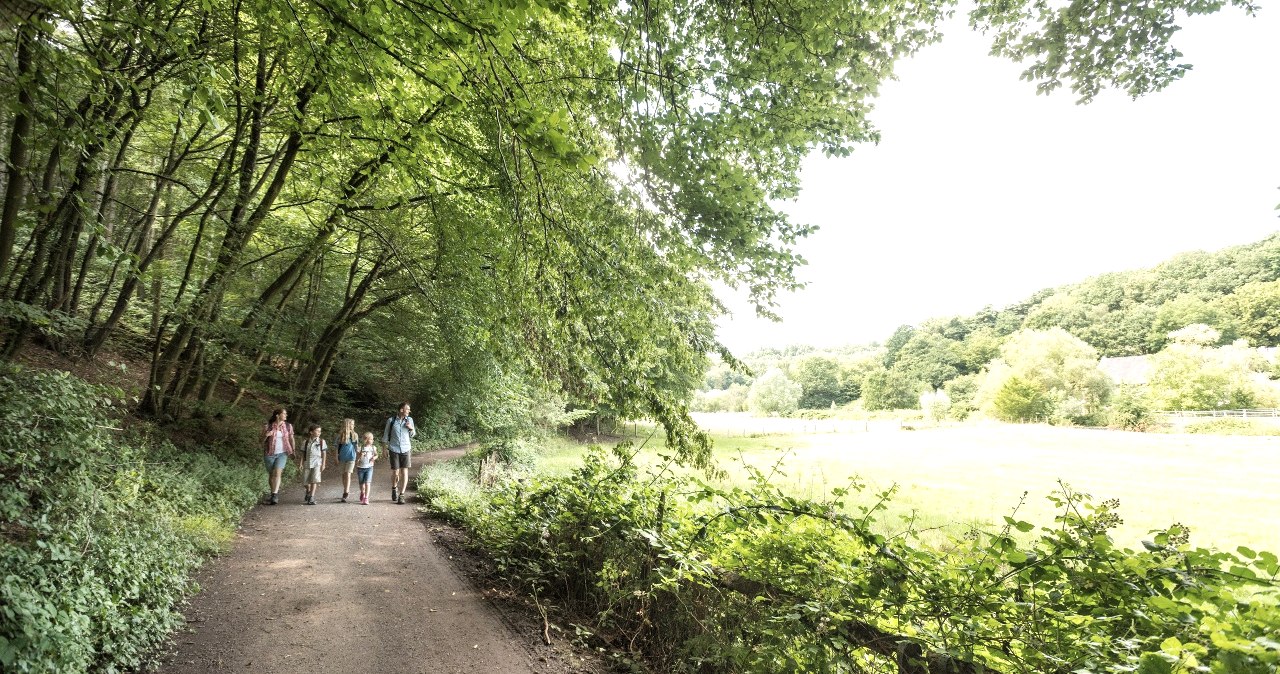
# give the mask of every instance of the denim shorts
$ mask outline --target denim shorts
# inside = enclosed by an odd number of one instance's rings
[[[371,483],[373,470],[372,466],[367,468],[357,468],[358,483],[361,484]]]
[[[277,454],[264,456],[264,464],[267,471],[279,470],[283,470],[287,464],[288,460],[288,455],[284,453]]]

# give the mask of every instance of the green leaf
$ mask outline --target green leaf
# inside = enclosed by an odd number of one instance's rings
[[[1165,656],[1155,653],[1144,653],[1139,660],[1139,665],[1137,669],[1137,674],[1174,674],[1173,664]]]

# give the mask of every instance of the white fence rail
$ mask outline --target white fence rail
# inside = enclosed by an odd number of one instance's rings
[[[1214,410],[1186,411],[1167,411],[1158,413],[1164,416],[1178,419],[1187,418],[1280,418],[1280,409],[1256,409]]]

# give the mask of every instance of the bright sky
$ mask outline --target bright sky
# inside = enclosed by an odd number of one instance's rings
[[[738,356],[767,345],[810,344],[821,347],[885,340],[898,325],[1011,304],[1040,289],[1075,282],[1103,272],[1149,267],[1185,250],[1213,250],[1262,239],[1279,229],[1280,177],[1280,6],[1265,7],[1255,19],[1233,9],[1186,21],[1174,41],[1194,70],[1164,91],[1135,101],[1118,92],[1106,92],[1089,106],[1076,105],[1069,89],[1038,97],[1032,84],[1019,80],[1020,65],[988,56],[985,39],[957,22],[941,43],[898,65],[898,80],[884,87],[873,118],[884,136],[879,146],[864,146],[846,159],[810,158],[805,165],[801,198],[782,207],[798,221],[820,226],[797,250],[810,262],[799,274],[807,289],[781,298],[782,324],[758,319],[745,300],[721,293],[734,315],[721,321],[718,336]]]

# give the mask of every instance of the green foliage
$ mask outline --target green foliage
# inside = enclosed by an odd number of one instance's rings
[[[960,374],[963,363],[955,348],[955,342],[933,332],[918,331],[897,352],[893,367],[907,379],[925,385],[931,389],[936,389]]]
[[[550,418],[526,403],[553,397],[603,418],[653,418],[687,451],[686,462],[705,463],[707,443],[691,422],[686,407],[719,345],[713,323],[723,311],[709,284],[719,282],[744,290],[761,314],[771,315],[778,293],[798,288],[796,242],[813,230],[775,207],[797,193],[802,159],[813,151],[842,156],[879,135],[869,120],[873,99],[900,60],[935,41],[952,5],[878,0],[799,0],[787,3],[456,3],[437,13],[412,3],[146,0],[138,3],[37,2],[0,34],[7,72],[0,82],[10,133],[0,269],[0,352],[7,356],[37,331],[66,353],[98,353],[108,342],[145,334],[152,363],[140,408],[161,419],[181,418],[210,403],[226,383],[266,382],[301,413],[316,408],[331,387],[350,401],[382,405],[411,397],[438,426],[499,438]],[[981,3],[971,19],[995,34],[994,50],[1015,58],[1049,57],[1026,74],[1049,89],[1066,76],[1090,92],[1109,82],[1135,94],[1164,86],[1172,15],[1215,11],[1221,4],[1171,0],[1154,10],[1073,6],[1064,13],[1031,2]],[[886,367],[903,359],[904,377],[935,388],[954,375],[977,371],[993,340],[1013,332],[1035,302],[937,326],[916,349],[909,326],[886,342]],[[1146,316],[1134,311],[1098,335],[1127,349]],[[805,404],[851,400],[860,394],[861,377],[841,376],[837,394],[828,384]],[[1109,282],[1098,299],[1123,310],[1124,284]],[[985,343],[957,347],[986,327]]]
[[[918,330],[905,326],[898,328],[891,339],[899,351],[917,333],[930,333],[951,342],[948,346],[958,358],[960,373],[976,373],[994,359],[1007,336],[1021,329],[1047,330],[1056,327],[1066,330],[1108,357],[1156,353],[1169,344],[1168,333],[1199,322],[1220,331],[1220,345],[1245,336],[1257,347],[1280,344],[1274,328],[1276,283],[1280,278],[1280,236],[1272,236],[1259,242],[1211,253],[1187,253],[1149,269],[1105,274],[1074,284],[1041,291],[1023,301],[997,311],[987,307],[974,315],[925,321]]]
[[[1153,3],[1124,3],[1108,6],[1078,0],[1058,5],[1022,0],[1007,2],[980,0],[969,14],[971,25],[995,36],[992,53],[1030,64],[1022,74],[1023,79],[1036,82],[1038,93],[1048,93],[1067,83],[1082,103],[1092,100],[1104,86],[1113,86],[1135,97],[1162,89],[1183,76],[1192,67],[1179,61],[1183,54],[1171,44],[1171,39],[1180,28],[1177,22],[1185,17],[1216,12],[1224,6],[1225,2],[1194,3],[1175,0]],[[1248,0],[1230,0],[1230,4],[1252,15],[1258,6]]]
[[[709,369],[704,379],[704,390],[726,390],[736,385],[746,386],[750,384],[751,378],[739,368],[735,368],[727,363],[723,362],[714,362]]]
[[[1280,344],[1280,280],[1265,282],[1253,282],[1241,286],[1223,300],[1226,309],[1234,319],[1239,331],[1240,337],[1247,339],[1254,345],[1271,345]]]
[[[1266,395],[1253,380],[1255,354],[1241,343],[1216,349],[1192,342],[1176,342],[1152,357],[1152,370],[1148,384],[1150,397],[1156,407],[1162,410],[1199,410],[1254,408]]]
[[[1024,380],[1015,375],[1011,375],[1004,379],[991,402],[991,408],[997,418],[1012,422],[1047,421],[1053,407],[1047,391],[1032,382]]]
[[[1157,419],[1152,408],[1143,391],[1131,386],[1120,386],[1111,401],[1109,426],[1130,431],[1148,431],[1157,423]]]
[[[938,549],[924,545],[913,527],[892,524],[893,536],[878,533],[891,490],[850,517],[843,501],[863,488],[855,482],[824,503],[792,498],[771,485],[769,474],[747,468],[751,478],[745,486],[722,488],[695,479],[641,474],[624,446],[610,458],[599,450],[587,454],[582,465],[563,477],[511,480],[479,493],[450,468],[434,466],[419,480],[433,507],[467,526],[504,572],[545,600],[559,602],[587,620],[590,631],[650,660],[657,670],[676,672],[897,672],[903,653],[918,653],[943,671],[1049,672],[1082,670],[1112,674],[1139,671],[1269,672],[1280,664],[1280,645],[1272,638],[1280,626],[1276,586],[1280,565],[1274,554],[1243,548],[1230,552],[1193,547],[1182,525],[1152,532],[1141,551],[1118,547],[1108,533],[1119,521],[1116,502],[1096,502],[1066,487],[1050,497],[1058,516],[1044,527],[1009,515],[1001,528],[979,529]]]
[[[1044,331],[1024,330],[1013,335],[1003,346],[1001,359],[993,363],[978,395],[981,407],[993,416],[1007,420],[1046,418],[1050,421],[1087,425],[1102,423],[1106,403],[1111,393],[1111,383],[1098,368],[1098,358],[1093,348],[1058,327]]]
[[[1259,242],[1215,252],[1184,254],[1151,269],[1105,274],[1076,284],[1045,290],[1001,310],[986,308],[972,315],[925,321],[919,328],[902,325],[887,339],[879,359],[898,375],[894,389],[902,395],[889,404],[881,399],[888,378],[882,373],[874,374],[868,409],[884,409],[883,405],[915,406],[907,402],[922,386],[945,389],[953,400],[953,415],[961,419],[985,401],[988,405],[998,386],[975,400],[974,376],[999,357],[1002,345],[1017,331],[1030,328],[1045,332],[1059,327],[1107,356],[1156,353],[1170,344],[1169,333],[1200,323],[1218,331],[1217,344],[1247,335],[1256,345],[1280,344],[1280,338],[1271,338],[1267,321],[1280,313],[1272,304],[1280,273],[1280,235]],[[846,399],[862,398],[862,385],[872,368],[865,355],[855,361],[805,350],[754,354],[747,359],[795,370],[805,357],[833,358],[841,362],[841,381]],[[1045,416],[1073,423],[1101,423],[1104,418],[1097,405],[1088,405],[1082,418],[1080,401],[1067,396],[1061,401],[1078,411],[1059,414],[1058,401],[1050,400],[1052,408]],[[1251,321],[1243,333],[1236,316]],[[1041,407],[1033,403],[1027,411]]]
[[[488,507],[488,496],[478,483],[474,467],[459,461],[450,461],[435,464],[420,473],[416,485],[419,496],[426,502],[428,511],[451,519],[460,523],[472,522],[484,515]]]
[[[865,374],[861,389],[863,406],[868,411],[904,409],[915,409],[919,402],[916,390],[916,384],[895,369],[874,368]]]
[[[932,391],[926,391],[920,394],[919,403],[924,417],[935,422],[943,421],[949,415],[951,407],[951,400],[949,396],[944,390],[939,389]]]
[[[859,398],[865,373],[879,364],[881,353],[879,349],[868,347],[849,347],[819,351],[805,345],[794,345],[785,349],[761,349],[744,357],[737,370],[723,363],[713,362],[705,378],[703,389],[696,394],[692,408],[706,412],[729,411],[748,411],[746,394],[754,376],[744,372],[764,373],[774,369],[782,370],[793,381],[801,386],[801,396],[797,406],[804,409],[829,409],[833,404],[841,406]]]
[[[0,663],[5,672],[114,671],[140,666],[156,645],[182,623],[175,607],[189,589],[189,576],[205,555],[223,550],[243,512],[253,504],[262,476],[252,460],[229,461],[206,450],[181,451],[138,430],[120,437],[111,427],[118,423],[118,391],[85,383],[67,374],[2,365],[0,371],[0,445],[10,449],[0,455],[0,476],[6,486],[0,504]]]
[[[840,368],[839,379],[839,384],[841,391],[841,398],[850,401],[858,400],[862,395],[862,384],[867,372],[874,368],[876,364],[874,360],[868,358],[864,358],[850,363],[843,363]]]
[[[751,412],[758,416],[784,416],[796,410],[802,395],[801,385],[791,380],[782,370],[775,369],[767,372],[753,382],[747,397],[747,403]]]
[[[798,407],[808,409],[827,408],[834,404],[840,406],[853,400],[841,384],[841,366],[835,359],[818,355],[801,357],[790,369],[790,378],[801,386],[802,394],[798,402]]]
[[[1169,342],[1168,334],[1194,324],[1206,325],[1218,331],[1220,335],[1220,344],[1232,342],[1238,337],[1232,315],[1223,307],[1221,302],[1211,302],[1197,294],[1183,294],[1159,306],[1152,324],[1147,344],[1147,352],[1154,353],[1164,348]]]
[[[968,373],[977,373],[999,355],[999,349],[1002,339],[993,328],[984,325],[966,335],[962,343],[958,347],[963,370]]]
[[[974,400],[978,392],[979,384],[979,375],[971,374],[958,377],[946,383],[943,388],[951,401],[950,415],[957,420],[964,420],[972,413],[977,410]]]
[[[886,368],[892,367],[896,361],[898,354],[912,338],[915,334],[915,327],[908,325],[903,325],[898,327],[890,337],[885,342],[884,346],[885,350],[883,358],[883,363]]]
[[[1183,254],[1152,269],[1106,274],[1072,285],[1046,290],[1000,311],[987,308],[973,315],[925,321],[919,329],[901,325],[890,339],[893,370],[923,384],[949,376],[943,387],[953,399],[953,417],[962,418],[979,407],[1000,418],[1042,418],[1070,423],[1098,424],[1104,422],[1107,386],[1087,373],[1074,392],[1037,373],[1021,377],[1046,391],[1047,400],[1040,400],[1022,385],[1010,386],[1002,399],[1004,413],[992,409],[994,399],[1012,371],[999,357],[1000,349],[1018,329],[1063,330],[1108,356],[1154,353],[1172,344],[1170,334],[1201,323],[1214,331],[1214,345],[1245,335],[1257,346],[1276,343],[1266,322],[1279,313],[1272,305],[1280,274],[1280,235],[1259,242],[1215,252]],[[1192,399],[1196,408],[1210,409],[1265,404],[1276,396],[1243,373],[1225,378],[1211,359],[1199,358],[1188,365],[1182,346],[1152,360],[1162,365],[1147,400],[1156,409],[1176,409],[1174,401]],[[876,374],[869,409],[880,409],[879,388],[886,375]],[[1268,369],[1260,363],[1246,366],[1258,372]],[[971,375],[985,368],[990,370],[975,380]],[[1051,372],[1061,367],[1051,363],[1045,371]],[[1247,360],[1242,352],[1236,362]]]

